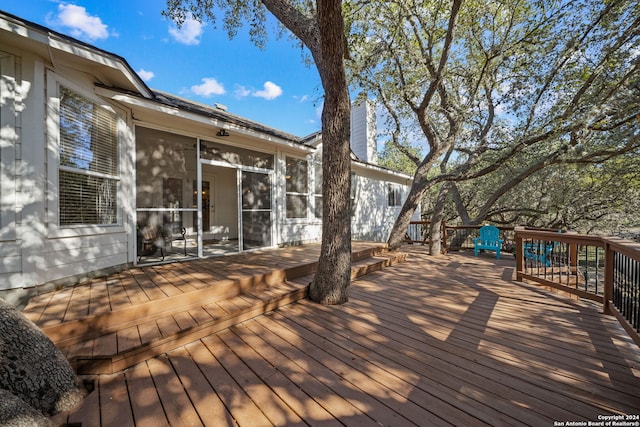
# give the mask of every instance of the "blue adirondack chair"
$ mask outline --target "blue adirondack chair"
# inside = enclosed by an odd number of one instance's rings
[[[524,258],[533,260],[534,262],[538,262],[545,265],[546,267],[550,267],[551,263],[549,258],[555,246],[554,242],[547,242],[540,241],[536,242],[528,242],[523,244],[524,252]]]
[[[474,243],[474,255],[477,256],[480,250],[487,250],[496,252],[496,258],[500,260],[500,253],[503,241],[502,239],[499,239],[499,230],[497,227],[490,225],[486,225],[479,228],[479,233],[480,237],[473,239]]]

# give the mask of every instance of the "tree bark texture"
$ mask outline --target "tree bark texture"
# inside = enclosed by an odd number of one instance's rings
[[[69,410],[82,401],[85,391],[79,384],[75,373],[63,355],[43,332],[16,308],[0,299],[0,387],[5,395],[12,394],[15,402],[23,401],[29,407],[45,416],[51,416],[63,411]],[[13,416],[4,412],[5,405],[0,405],[0,419]],[[20,409],[14,406],[14,410]]]
[[[431,255],[442,255],[442,225],[447,197],[450,187],[450,183],[443,183],[439,190],[431,220],[430,229],[430,236],[429,249]]]
[[[10,391],[0,388],[0,426],[7,427],[53,427],[49,419],[40,412],[15,395]]]
[[[323,230],[321,248],[317,272],[310,288],[310,299],[321,304],[341,304],[348,301],[348,289],[350,284],[351,266],[350,150],[350,101],[344,64],[345,53],[345,40],[341,4],[341,0],[317,0],[317,18],[320,37],[320,56],[314,56],[322,82],[325,93],[322,117],[323,157]]]

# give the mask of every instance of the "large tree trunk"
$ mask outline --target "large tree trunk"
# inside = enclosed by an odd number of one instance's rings
[[[415,212],[419,205],[426,188],[425,186],[421,186],[414,182],[405,201],[393,227],[387,243],[390,249],[394,250],[399,248],[403,242],[410,222]]]
[[[344,65],[345,43],[341,5],[341,0],[317,0],[317,13],[321,52],[321,61],[317,63],[325,94],[322,118],[323,152],[323,232],[318,269],[310,288],[310,299],[323,304],[341,304],[348,301],[348,289],[350,282],[351,268],[350,165],[350,101]]]
[[[450,183],[444,183],[441,187],[436,201],[432,215],[430,227],[430,236],[429,249],[431,255],[438,255],[442,254],[442,225],[447,197],[450,187]]]
[[[0,298],[0,399],[4,400],[0,408],[0,425],[21,425],[43,425],[43,418],[71,409],[84,398],[84,390],[79,384],[74,371],[62,354],[42,331],[17,309]]]
[[[445,151],[445,147],[432,145],[431,150],[418,167],[414,175],[413,182],[406,200],[401,209],[401,211],[396,219],[387,242],[390,249],[394,250],[399,248],[405,239],[405,235],[414,213],[418,208],[423,197],[428,188],[435,183],[426,180],[427,174],[433,164],[440,155]]]

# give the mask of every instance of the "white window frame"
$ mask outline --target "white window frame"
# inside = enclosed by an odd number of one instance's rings
[[[313,167],[309,168],[313,170],[313,179],[309,186],[311,195],[310,200],[311,204],[310,208],[312,212],[312,218],[320,222],[323,218],[322,206],[318,212],[317,199],[323,200],[322,184],[323,176],[323,167],[321,159],[321,152],[319,156],[312,157],[308,163]],[[320,174],[316,173],[319,169]]]
[[[285,219],[290,222],[303,221],[308,221],[310,209],[310,188],[311,184],[309,166],[311,163],[308,159],[289,155],[285,155],[284,164],[284,173],[285,177],[284,190],[285,198],[284,203]],[[288,158],[306,163],[306,192],[293,192],[287,191],[286,177],[287,173],[287,162]],[[288,217],[287,199],[289,195],[294,196],[303,196],[306,200],[306,211],[304,216],[296,217]]]
[[[124,232],[122,209],[124,205],[122,190],[123,185],[122,181],[123,167],[125,163],[123,152],[123,144],[125,140],[126,124],[124,120],[125,115],[121,110],[117,110],[112,106],[85,88],[78,85],[53,72],[47,72],[47,112],[46,125],[48,149],[47,164],[48,187],[47,192],[47,217],[49,237],[65,237],[77,235],[103,234]],[[115,224],[78,224],[60,225],[60,184],[59,175],[61,170],[74,172],[73,168],[61,167],[59,154],[60,144],[60,89],[61,85],[112,113],[116,115],[118,147],[117,153],[118,161],[118,169],[116,177],[108,176],[103,177],[116,180],[116,214],[117,218]]]
[[[351,171],[350,174],[350,214],[353,219],[356,214],[357,202],[359,186],[358,187],[359,179],[357,174],[355,171]]]
[[[402,189],[400,184],[391,183],[387,183],[387,203],[388,207],[401,207],[403,203],[402,200]]]
[[[16,103],[21,101],[18,90],[16,90],[17,80],[16,75],[15,56],[4,52],[0,52],[0,83],[9,94],[0,91],[1,95],[9,101],[0,105],[2,111],[0,115],[0,129],[7,131],[13,130],[14,135],[2,135],[3,141],[7,138],[14,138],[7,144],[0,144],[0,241],[12,241],[16,239],[17,200],[16,195],[17,188],[16,181],[16,145],[19,141],[16,119]]]

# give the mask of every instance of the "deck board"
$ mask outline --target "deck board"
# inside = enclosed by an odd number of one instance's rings
[[[343,372],[336,372],[321,361],[314,357],[309,356],[312,351],[318,352],[314,347],[309,347],[292,332],[272,319],[274,314],[255,319],[261,333],[292,361],[299,361],[293,369],[301,370],[299,374],[295,376],[297,385],[305,390],[309,381],[319,382],[326,387],[322,394],[313,396],[317,398],[326,399],[333,415],[340,420],[348,420],[356,425],[366,425],[378,422],[384,425],[405,425],[409,422],[403,415],[379,402],[375,397],[360,390],[342,376]],[[441,420],[431,417],[424,420],[427,425],[452,425]],[[329,361],[334,361],[334,358],[328,355]]]
[[[553,407],[549,408],[547,403],[530,398],[530,394],[536,395],[536,390],[532,390],[528,383],[496,373],[495,369],[481,365],[476,354],[464,348],[446,345],[434,351],[431,347],[436,344],[426,338],[424,332],[412,332],[406,323],[395,323],[393,318],[382,315],[377,311],[376,319],[382,324],[374,329],[365,326],[371,315],[364,313],[357,315],[364,320],[359,327],[353,326],[349,329],[356,332],[356,336],[344,337],[340,342],[348,348],[353,347],[354,342],[361,346],[356,353],[365,354],[369,360],[381,357],[385,365],[396,363],[415,372],[429,372],[429,378],[423,378],[414,385],[432,393],[439,393],[439,398],[453,402],[460,400],[466,401],[466,410],[472,412],[474,416],[492,423],[504,416],[507,424],[526,421],[518,413],[518,419],[509,413],[514,404],[521,406],[526,405],[534,413],[529,417],[532,422],[547,412],[553,412]],[[342,318],[320,318],[329,322],[341,322]],[[376,336],[374,343],[367,337]],[[297,313],[292,313],[291,318],[297,317]],[[398,334],[399,329],[404,332]]]
[[[330,382],[333,378],[338,384],[340,380],[329,371],[320,373],[316,376],[312,373],[321,371],[319,365],[312,360],[304,360],[304,353],[293,346],[287,346],[287,342],[257,322],[248,322],[234,327],[234,331],[241,331],[243,340],[256,348],[260,348],[260,354],[276,366],[289,381],[293,389],[304,393],[304,395],[295,394],[295,399],[304,399],[290,404],[294,406],[301,405],[309,408],[306,412],[306,419],[311,422],[326,422],[331,423],[332,417],[335,421],[342,420],[351,420],[365,426],[373,421],[363,412],[358,410],[346,397],[336,392],[330,386]],[[298,387],[300,383],[304,383],[304,387]],[[330,415],[329,421],[326,418],[326,414]],[[318,404],[322,409],[316,409]]]
[[[272,426],[272,424],[246,392],[241,385],[237,384],[225,368],[224,368],[201,340],[201,341],[186,346],[187,350],[198,367],[204,378],[213,388],[222,402],[233,418],[240,425],[261,427],[262,426]],[[196,381],[200,378],[197,377],[191,381]]]
[[[166,415],[168,424],[174,426],[196,426],[203,425],[202,421],[192,404],[188,396],[184,387],[176,373],[167,356],[165,355],[148,361],[147,363],[161,402]]]
[[[162,290],[160,284],[150,278],[147,272],[151,269],[133,269],[130,270],[133,277],[142,291],[146,296],[149,301],[154,301],[164,299],[168,297],[167,293]]]
[[[145,361],[135,366],[125,372],[125,376],[127,381],[127,388],[130,396],[136,396],[131,401],[132,411],[136,427],[148,427],[159,426],[167,419],[155,384],[151,376],[148,365]]]
[[[89,315],[96,315],[110,311],[110,306],[107,288],[107,284],[106,279],[102,278],[93,280],[91,284],[89,307]]]
[[[260,357],[245,346],[233,347],[233,333],[227,330],[216,335],[207,337],[202,341],[226,370],[230,373],[236,383],[241,385],[249,397],[261,410],[273,425],[304,426],[304,422],[278,395],[273,393],[270,388],[266,387],[256,371],[251,370],[243,359],[255,358]]]
[[[76,425],[81,423],[82,427],[101,427],[100,390],[100,379],[96,377],[95,384],[96,389],[83,400],[82,404],[69,413],[67,421],[69,425]]]
[[[528,346],[518,343],[510,331],[507,338],[497,338],[493,331],[496,327],[482,331],[479,326],[468,321],[464,323],[466,330],[461,331],[452,338],[452,334],[439,336],[439,340],[432,341],[432,345],[439,345],[439,341],[444,340],[455,345],[455,348],[442,349],[456,355],[465,355],[461,352],[464,348],[468,353],[467,359],[474,357],[468,361],[488,363],[490,360],[474,358],[478,350],[493,355],[495,359],[500,361],[511,360],[513,367],[521,370],[535,368],[524,380],[538,382],[542,375],[548,373],[550,366],[564,368],[565,381],[572,384],[571,395],[579,394],[581,388],[583,399],[588,399],[594,387],[594,378],[598,371],[591,365],[592,370],[583,372],[589,377],[588,381],[580,381],[581,377],[572,374],[576,367],[584,362],[584,357],[570,351],[570,347],[566,349],[562,346],[571,347],[571,344],[553,343],[553,337],[549,336],[546,343],[540,342],[530,342]],[[546,383],[548,388],[548,394],[558,392],[563,383],[557,383],[559,372],[553,372],[554,378]],[[399,330],[406,331],[411,327],[411,323],[396,320],[390,317],[383,318],[395,326],[392,330]],[[580,401],[570,399],[567,403],[573,408],[580,407]],[[500,363],[491,363],[489,372],[500,369]],[[613,391],[603,389],[605,401]],[[561,396],[553,395],[553,402],[564,401]],[[419,332],[415,333],[415,340],[422,339],[424,333]],[[478,341],[482,345],[475,350],[467,348],[471,345],[477,345]],[[405,309],[396,307],[401,317]],[[623,394],[616,397],[624,401],[627,396]],[[558,355],[558,352],[569,352],[569,355]],[[502,325],[505,329],[509,329],[509,322]],[[506,370],[502,369],[501,372],[510,373],[512,369]],[[543,390],[533,391],[534,394],[542,393]],[[599,396],[598,400],[601,404],[604,400]],[[637,398],[628,403],[637,402]]]
[[[284,371],[284,365],[290,362],[283,355],[279,354],[269,345],[243,325],[231,328],[235,336],[227,335],[225,341],[233,348],[243,352],[240,356],[254,372],[264,379],[269,388],[291,407],[298,415],[308,419],[319,420],[326,426],[343,426],[340,422],[334,418],[330,411],[326,409],[310,395],[298,388],[293,381],[288,378]],[[250,349],[250,353],[242,350],[246,348]]]
[[[230,414],[225,407],[224,403],[217,394],[214,388],[207,381],[202,379],[202,373],[197,365],[184,346],[183,348],[169,353],[169,357],[172,365],[181,381],[185,385],[185,389],[194,407],[203,423],[208,426],[237,425]],[[194,379],[201,379],[195,382]]]
[[[63,318],[63,322],[72,320],[81,317],[86,317],[89,313],[90,298],[91,294],[90,289],[90,284],[87,286],[74,287],[67,310]]]
[[[149,342],[155,339],[160,339],[162,336],[162,334],[155,319],[147,322],[138,325],[138,329],[140,336],[141,342]]]
[[[352,281],[349,303],[339,306],[323,306],[304,300],[243,322],[115,374],[97,376],[96,389],[66,418],[70,424],[136,426],[193,424],[218,426],[333,425],[533,426],[553,425],[554,421],[597,421],[599,415],[640,413],[640,350],[611,316],[602,315],[600,307],[541,287],[512,281],[515,261],[461,253],[429,258],[418,246],[410,248],[409,261]],[[197,289],[231,277],[245,278],[250,264],[260,274],[318,256],[317,250],[300,247],[283,251],[281,259],[270,253],[257,253],[252,257],[206,260],[153,267],[143,275],[127,272],[91,283],[89,310],[128,306]],[[102,346],[133,346],[137,340],[175,333],[181,324],[200,324],[260,300],[262,296],[246,294],[140,324],[103,339]],[[29,316],[49,325],[80,307],[68,290],[34,298]],[[307,276],[291,282],[291,288],[310,281]],[[105,300],[102,290],[112,299]],[[101,346],[97,339],[94,352]]]
[[[111,302],[111,311],[126,307],[129,305],[137,305],[145,303],[149,301],[148,297],[144,291],[143,291],[135,277],[135,273],[131,270],[121,272],[117,275],[117,279],[108,284],[109,295],[111,300],[111,293],[113,293],[117,299],[115,303]]]
[[[130,403],[130,397],[127,387],[124,373],[119,373],[107,376],[99,376],[99,394],[101,426],[130,426],[134,425],[133,416]]]
[[[288,337],[299,336],[311,345],[307,351],[308,357],[312,357],[323,364],[325,369],[331,369],[355,387],[363,392],[375,397],[380,403],[392,409],[400,405],[404,408],[401,415],[417,425],[424,421],[429,425],[442,425],[444,421],[438,414],[447,414],[447,423],[469,426],[480,425],[477,420],[458,408],[449,401],[450,396],[432,393],[428,389],[415,388],[416,384],[421,378],[405,366],[398,365],[392,366],[385,362],[376,363],[377,354],[370,348],[354,345],[355,338],[350,335],[341,337],[334,334],[330,341],[324,339],[328,331],[319,322],[296,318],[298,314],[286,309],[271,317],[289,330],[285,331],[281,329]]]
[[[117,331],[117,348],[119,354],[126,350],[140,345],[142,342],[138,326],[136,325],[123,329]]]
[[[47,306],[43,309],[42,313],[37,322],[38,326],[48,326],[48,325],[60,323],[66,314],[73,292],[73,288],[64,288],[54,292],[51,299],[47,302]]]

